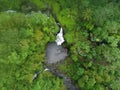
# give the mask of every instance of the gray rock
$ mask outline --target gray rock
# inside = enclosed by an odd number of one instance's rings
[[[46,59],[48,64],[51,64],[56,63],[60,61],[65,59],[68,55],[67,53],[67,49],[66,49],[59,45],[59,47],[54,41],[53,43],[49,43],[47,46],[46,51]]]

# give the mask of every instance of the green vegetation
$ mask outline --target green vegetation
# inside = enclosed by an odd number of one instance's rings
[[[59,21],[64,30],[65,35],[64,35],[66,42],[64,45],[69,49],[69,57],[65,60],[64,64],[58,65],[60,70],[64,73],[71,77],[74,83],[83,90],[110,90],[108,89],[116,90],[120,90],[120,47],[120,4],[120,0],[99,0],[101,1],[95,0],[10,0],[0,0],[1,5],[0,6],[0,66],[0,78],[1,76],[0,85],[1,90],[61,90],[66,90],[63,80],[56,77],[47,72],[42,73],[35,81],[32,81],[35,72],[40,71],[38,70],[43,70],[42,62],[46,61],[45,60],[45,48],[47,43],[55,40],[55,36],[59,29],[56,24],[55,19]],[[11,9],[18,11],[15,13],[8,13],[4,10],[8,10]],[[38,11],[36,12],[30,12],[32,11]]]
[[[54,20],[52,17],[49,17],[41,13],[41,12],[29,14],[27,15],[20,13],[10,13],[2,12],[0,15],[0,40],[0,75],[1,79],[0,84],[0,88],[3,90],[36,90],[40,89],[41,90],[51,90],[59,90],[63,87],[64,89],[63,81],[55,77],[52,76],[54,75],[45,74],[48,76],[42,75],[40,75],[38,79],[34,82],[32,81],[34,74],[40,70],[43,70],[42,62],[45,60],[45,48],[48,41],[53,41],[55,38],[55,34],[57,33],[58,29]]]

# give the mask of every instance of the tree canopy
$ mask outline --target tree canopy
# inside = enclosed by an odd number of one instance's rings
[[[57,23],[59,22],[62,27],[63,27],[64,31],[64,37],[66,41],[63,45],[68,48],[69,53],[69,57],[65,61],[63,64],[58,64],[60,71],[64,73],[71,78],[74,84],[83,90],[120,90],[120,46],[120,0],[99,0],[101,1],[95,0],[0,0],[0,78],[1,76],[0,85],[1,90],[61,90],[67,90],[62,79],[56,77],[49,72],[45,72],[41,74],[35,81],[32,81],[35,72],[40,71],[38,70],[43,70],[42,62],[46,61],[45,60],[45,50],[47,43],[55,41],[56,35],[59,30]],[[7,10],[14,10],[17,12],[7,12]]]

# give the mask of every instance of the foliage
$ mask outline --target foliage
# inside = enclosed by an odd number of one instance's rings
[[[66,90],[65,86],[62,84],[64,84],[63,81],[58,78],[56,78],[48,72],[44,72],[46,73],[43,73],[43,75],[40,75],[39,80],[38,82],[34,83],[35,84],[33,88],[35,90],[39,90],[37,89],[42,90],[49,90],[47,89],[52,90],[62,90],[60,89],[65,90]],[[56,83],[56,81],[57,81],[57,82]],[[46,84],[46,82],[47,82],[47,83]]]
[[[45,46],[49,40],[50,38],[51,42],[55,36],[53,36],[57,33],[58,29],[55,25],[54,19],[51,17],[49,18],[45,15],[40,12],[26,15],[21,13],[11,13],[1,12],[0,17],[0,42],[0,78],[1,76],[0,88],[2,88],[2,90],[6,89],[13,90],[34,90],[32,89],[37,90],[39,89],[42,88],[45,90],[47,89],[45,88],[51,88],[51,90],[60,90],[60,86],[61,87],[65,88],[63,84],[62,85],[62,80],[61,80],[52,76],[51,80],[50,81],[48,77],[48,84],[44,81],[45,77],[44,78],[42,77],[46,75],[41,76],[39,80],[34,83],[32,80],[34,73],[40,70],[43,70],[42,63],[45,59]],[[47,86],[41,87],[39,88],[38,85],[44,85],[46,83]],[[51,34],[52,35],[48,37],[45,33],[47,34]],[[45,30],[44,29],[44,28],[48,28],[47,31]],[[44,83],[38,84],[41,82],[43,82]],[[55,87],[51,87],[54,86],[55,84]],[[57,79],[57,83],[56,80],[56,78]],[[45,35],[46,37],[43,36]],[[36,86],[37,84],[37,88]]]
[[[58,31],[57,25],[55,21],[63,27],[64,31],[64,37],[66,41],[65,45],[69,50],[69,56],[62,65],[58,65],[60,70],[67,75],[73,79],[73,82],[83,90],[106,90],[110,89],[115,90],[119,90],[119,86],[120,80],[119,81],[120,73],[119,74],[120,66],[120,24],[119,26],[120,20],[120,11],[119,13],[120,7],[119,8],[120,0],[74,0],[76,1],[70,0],[12,0],[10,3],[10,0],[1,0],[0,11],[10,10],[8,9],[18,10],[19,12],[13,13],[1,12],[0,15],[0,77],[2,77],[0,81],[0,88],[4,89],[19,90],[35,90],[41,89],[44,90],[50,89],[55,90],[65,90],[62,80],[55,77],[47,73],[41,74],[35,82],[32,81],[32,77],[35,72],[43,69],[42,63],[45,59],[45,46],[47,42],[51,42],[55,40],[55,36]],[[38,11],[38,10],[42,11],[36,13],[30,11]],[[20,12],[24,12],[29,14],[18,13]],[[44,14],[40,13],[43,12]]]

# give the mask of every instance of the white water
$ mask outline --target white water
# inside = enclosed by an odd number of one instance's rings
[[[61,28],[59,33],[57,34],[55,42],[58,44],[56,45],[63,45],[61,44],[65,41],[63,37],[63,29]]]

